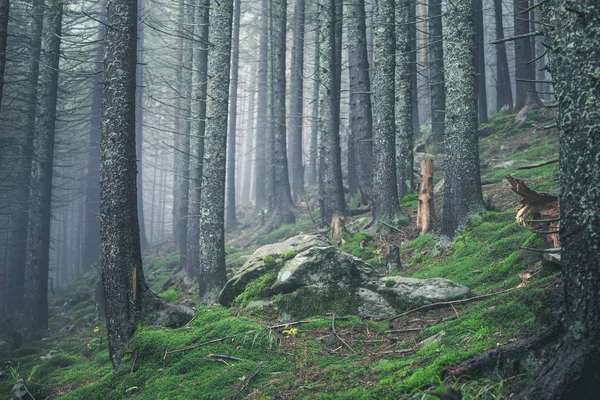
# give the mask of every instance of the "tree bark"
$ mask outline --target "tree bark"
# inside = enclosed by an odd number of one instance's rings
[[[24,293],[25,268],[27,257],[27,246],[30,194],[30,183],[32,171],[33,151],[37,105],[39,70],[39,62],[41,50],[42,32],[44,8],[44,0],[34,0],[31,12],[32,17],[29,34],[30,39],[29,46],[30,51],[25,98],[28,99],[27,108],[25,115],[25,137],[20,146],[18,188],[16,196],[18,200],[11,222],[11,229],[12,247],[9,253],[9,269],[8,274],[9,288],[7,305],[9,310],[16,312],[22,311],[24,307]]]
[[[512,111],[513,107],[513,97],[507,56],[505,43],[503,42],[495,45],[496,55],[496,96],[497,112],[503,107],[507,106],[507,111]],[[502,0],[494,0],[495,18],[495,29],[496,35],[495,37],[497,41],[504,38],[503,15],[503,7]]]
[[[295,218],[294,206],[291,195],[288,170],[286,136],[286,62],[285,58],[286,50],[286,30],[287,0],[274,0],[272,5],[273,31],[273,48],[272,97],[273,101],[272,108],[272,133],[273,139],[272,146],[273,206],[271,210],[271,219],[268,229],[275,229],[282,225],[294,222]]]
[[[314,60],[313,83],[312,108],[311,136],[310,141],[309,172],[308,181],[309,185],[316,185],[318,182],[317,160],[318,156],[318,137],[320,120],[319,115],[319,108],[320,102],[319,97],[320,75],[320,45],[321,39],[319,25],[319,16],[313,17],[314,39]],[[315,1],[314,6],[314,14],[318,16],[319,6]]]
[[[204,165],[200,206],[200,297],[203,302],[211,304],[216,302],[220,291],[226,280],[224,242],[224,212],[225,160],[227,136],[227,121],[229,90],[229,80],[232,31],[233,7],[233,0],[224,0],[219,3],[212,5],[212,17],[209,30],[209,42],[211,46],[209,52],[208,76],[211,78],[208,85],[207,123],[206,125]]]
[[[135,110],[137,23],[137,0],[108,0],[106,24],[112,28],[106,31],[105,48],[103,100],[103,118],[101,138],[101,167],[100,174],[101,196],[100,216],[101,220],[101,259],[109,353],[113,367],[118,370],[122,360],[123,351],[142,316],[146,316],[165,308],[172,312],[172,317],[167,319],[174,325],[185,323],[182,319],[194,315],[192,310],[169,305],[152,293],[145,283],[142,266],[137,208],[136,177]]]
[[[369,73],[369,64],[367,52],[365,6],[364,0],[358,0],[346,3],[346,16],[345,20],[347,25],[349,82],[350,98],[350,119],[349,126],[353,143],[349,143],[349,158],[354,156],[357,182],[360,191],[362,205],[371,203],[373,178],[372,120],[371,87]]]
[[[236,163],[236,134],[238,91],[239,61],[239,56],[240,16],[241,12],[240,7],[240,0],[234,0],[233,30],[231,58],[230,100],[229,103],[229,123],[227,153],[227,171],[226,188],[227,192],[226,199],[226,210],[225,215],[226,219],[225,224],[227,229],[232,229],[237,225],[236,212],[236,194],[235,185],[236,179],[235,175]]]
[[[31,189],[29,209],[29,218],[27,242],[27,259],[25,267],[25,336],[29,339],[39,338],[47,331],[48,321],[48,284],[51,214],[54,150],[60,50],[63,7],[63,2],[51,2],[44,16],[44,40],[40,63],[42,74],[39,95],[39,108],[38,131],[34,145],[34,162],[32,166]]]
[[[445,110],[446,106],[443,41],[442,11],[441,0],[429,0],[428,4],[429,22],[429,68],[431,103],[431,120],[433,140],[438,147],[442,147],[444,139],[445,123]]]
[[[410,44],[410,37],[409,0],[397,0],[396,5],[396,22],[395,26],[396,40],[395,103],[396,143],[396,164],[398,191],[398,198],[402,199],[406,193],[412,192],[414,185],[413,168],[414,160],[413,150],[414,144],[412,116],[412,89],[411,85],[412,75],[412,66],[410,62],[411,49]],[[432,95],[432,106],[434,100]]]
[[[292,59],[290,105],[290,147],[291,181],[292,197],[295,202],[300,201],[304,194],[304,171],[302,146],[303,126],[303,86],[304,50],[305,22],[305,13],[306,5],[305,0],[296,0],[294,6],[294,19],[292,43]]]
[[[187,258],[185,268],[186,276],[191,280],[197,279],[200,275],[200,202],[202,186],[204,150],[204,144],[207,92],[208,44],[210,0],[196,0],[195,19],[197,23],[194,32],[197,39],[193,63],[194,67],[192,97],[192,115],[194,122],[191,128],[191,140],[190,144],[191,154],[189,195],[187,245]]]
[[[434,205],[433,183],[434,163],[432,159],[423,159],[420,166],[421,174],[421,179],[420,183],[418,205],[417,222],[417,226],[420,230],[420,234],[422,235],[428,232],[430,228],[432,220],[435,216]]]
[[[268,69],[269,64],[268,57],[269,19],[268,0],[261,0],[260,27],[259,52],[258,77],[257,121],[256,138],[255,177],[255,211],[261,211],[266,207],[268,202],[267,193],[267,121],[268,87]]]
[[[478,110],[478,124],[488,123],[487,106],[486,79],[485,68],[485,52],[484,35],[483,12],[483,4],[482,0],[474,0],[475,38],[476,83]]]
[[[595,73],[600,55],[599,41],[600,7],[596,2],[550,0],[543,5],[544,22],[551,25],[553,29],[547,29],[545,41],[549,46],[550,71],[557,82],[555,88],[559,102],[558,121],[560,133],[560,168],[561,186],[560,203],[561,266],[564,288],[564,312],[559,323],[563,328],[558,347],[550,361],[543,365],[538,374],[521,395],[525,399],[563,399],[594,398],[597,393],[597,373],[599,365],[598,348],[600,337],[600,271],[597,267],[600,263],[600,251],[597,234],[600,223],[600,173],[597,158],[600,153],[599,129],[596,114],[600,106],[600,91]],[[586,184],[572,184],[579,181]]]
[[[477,124],[477,105],[475,91],[476,86],[474,29],[473,18],[473,0],[461,0],[456,2],[454,7],[447,8],[446,18],[444,22],[445,35],[446,75],[446,134],[445,145],[446,155],[444,163],[445,174],[444,199],[442,226],[441,234],[453,240],[463,228],[470,217],[484,210],[480,181]]]
[[[0,107],[2,103],[4,83],[4,78],[6,59],[6,55],[8,32],[8,26],[10,6],[10,0],[0,0]]]
[[[541,104],[538,94],[535,92],[536,88],[534,81],[535,77],[533,66],[530,62],[533,59],[530,38],[526,38],[515,40],[515,69],[516,89],[516,104],[515,108],[519,111],[520,118],[525,118],[529,110]],[[526,34],[530,32],[530,25],[528,21],[529,13],[521,14],[521,11],[528,9],[528,0],[514,0],[514,35],[517,36]]]
[[[246,133],[245,142],[245,148],[244,155],[245,155],[244,176],[241,197],[242,204],[247,203],[251,195],[251,185],[253,174],[252,175],[255,155],[256,117],[255,113],[256,81],[256,69],[251,69],[251,73],[252,77],[249,85],[250,91],[246,94],[250,97],[249,101],[247,117],[249,121],[249,126]]]
[[[339,133],[340,94],[341,50],[337,48],[337,38],[338,26],[341,22],[341,16],[337,15],[337,0],[328,0],[323,5],[320,11],[320,29],[321,41],[320,46],[321,52],[320,63],[321,69],[319,99],[320,104],[319,115],[321,135],[319,145],[319,198],[321,214],[321,226],[329,226],[333,215],[337,212],[343,212],[346,207],[343,190],[341,164],[341,153]]]
[[[140,242],[142,250],[149,248],[145,227],[144,210],[143,169],[143,135],[144,131],[143,122],[143,92],[144,80],[143,76],[144,60],[144,24],[142,20],[142,13],[144,6],[144,0],[138,0],[138,34],[137,58],[138,60],[136,74],[136,143],[137,175],[136,179],[137,189],[137,196],[138,218],[140,230]]]

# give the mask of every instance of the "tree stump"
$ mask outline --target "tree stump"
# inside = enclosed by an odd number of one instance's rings
[[[420,234],[422,235],[428,232],[431,226],[432,219],[435,218],[434,199],[433,188],[434,190],[433,180],[434,164],[432,159],[423,159],[420,164],[421,174],[421,178],[418,202],[417,227],[420,229]]]

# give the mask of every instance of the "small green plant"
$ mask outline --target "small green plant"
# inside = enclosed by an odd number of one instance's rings
[[[385,284],[386,287],[392,287],[394,286],[396,282],[392,279],[390,279],[386,281]]]
[[[295,250],[292,249],[283,254],[283,256],[282,256],[284,260],[288,260],[293,258],[297,255],[296,254]]]
[[[264,257],[263,256],[263,260],[265,264],[271,264],[276,262],[275,257],[271,256],[272,255],[268,255]]]

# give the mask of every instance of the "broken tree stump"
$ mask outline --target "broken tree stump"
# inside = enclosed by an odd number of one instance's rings
[[[432,219],[435,218],[434,199],[433,188],[434,190],[433,180],[434,164],[432,159],[423,159],[420,166],[421,172],[421,178],[418,201],[417,227],[420,229],[420,234],[422,235],[428,232],[431,226]]]
[[[529,223],[531,231],[537,233],[546,235],[548,241],[552,243],[554,248],[558,248],[560,245],[559,231],[560,225],[560,206],[558,198],[559,197],[544,193],[539,193],[531,189],[521,180],[516,178],[511,175],[507,175],[506,178],[511,185],[511,189],[517,194],[522,197],[521,203],[516,210],[517,212],[516,219],[519,224],[524,226]],[[534,218],[526,220],[530,216]]]

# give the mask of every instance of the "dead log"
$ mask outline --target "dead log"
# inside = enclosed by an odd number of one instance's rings
[[[428,232],[431,226],[432,219],[435,218],[433,184],[434,163],[432,159],[423,159],[421,162],[421,178],[418,202],[417,227],[420,229],[420,234],[422,235]]]

